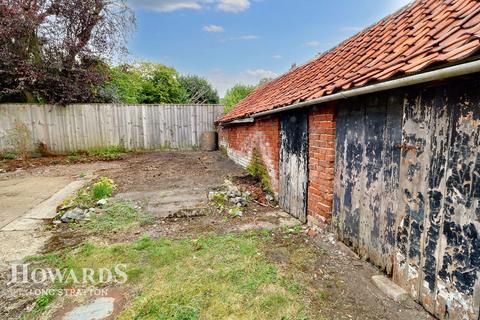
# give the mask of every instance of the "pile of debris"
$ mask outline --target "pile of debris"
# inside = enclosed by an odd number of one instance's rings
[[[65,206],[67,207],[61,207],[57,210],[60,212],[59,216],[59,220],[55,220],[54,223],[68,223],[84,221],[90,221],[92,216],[93,215],[102,213],[102,208],[107,204],[108,200],[106,199],[102,199],[96,202],[96,207],[89,208],[71,207]]]
[[[243,192],[229,180],[225,180],[225,191],[210,191],[208,197],[210,202],[216,205],[219,209],[224,210],[228,206],[232,206],[228,211],[229,215],[242,217],[244,212],[245,211],[241,208],[245,208],[251,200],[252,193],[248,191]]]

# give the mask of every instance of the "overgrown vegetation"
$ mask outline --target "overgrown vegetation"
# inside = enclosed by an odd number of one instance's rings
[[[119,263],[127,263],[128,286],[142,288],[141,292],[117,318],[122,319],[224,319],[229,317],[247,319],[307,319],[310,311],[303,301],[304,287],[292,277],[291,273],[280,272],[277,266],[266,259],[262,249],[271,246],[271,232],[260,231],[240,235],[221,235],[205,236],[195,239],[172,240],[164,238],[156,240],[144,236],[133,242],[108,246],[98,246],[88,243],[79,248],[65,252],[32,258],[30,262],[51,267],[71,269],[76,273],[81,274],[81,268],[85,267],[97,269],[102,268],[112,269]]]
[[[84,224],[86,228],[99,233],[116,231],[129,228],[142,227],[154,222],[154,216],[144,212],[133,203],[129,201],[116,200],[106,204],[103,208],[103,212],[100,214],[91,216],[91,221]]]
[[[253,148],[252,157],[248,166],[247,165],[246,171],[251,175],[258,178],[260,182],[261,186],[266,193],[273,194],[273,190],[271,186],[270,179],[267,168],[262,158],[260,153],[257,148]]]
[[[76,207],[84,209],[87,209],[95,206],[97,201],[112,196],[117,187],[114,182],[110,179],[106,177],[101,177],[96,181],[90,183],[83,187],[72,196],[63,201],[61,207],[71,208],[72,207]]]

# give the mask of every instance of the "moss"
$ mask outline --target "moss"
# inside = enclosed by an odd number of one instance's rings
[[[219,149],[220,153],[224,156],[228,157],[228,151],[226,147],[222,146],[220,146]]]
[[[258,178],[260,181],[261,186],[264,191],[270,194],[274,194],[271,186],[270,179],[267,168],[262,158],[258,149],[254,148],[250,162],[246,169],[247,172],[251,175]]]

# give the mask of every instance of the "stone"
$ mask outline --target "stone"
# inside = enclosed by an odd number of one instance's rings
[[[312,238],[313,238],[317,235],[317,231],[315,229],[311,228],[307,231],[307,235]]]
[[[82,320],[86,319],[99,320],[104,319],[108,317],[113,313],[114,309],[114,305],[115,299],[112,297],[101,297],[90,303],[89,304],[80,306],[74,309],[65,315],[63,319],[68,320]]]
[[[73,221],[77,221],[82,219],[85,218],[84,212],[85,211],[81,209],[77,207],[76,208],[69,210],[59,219],[63,222],[66,223]]]
[[[265,197],[267,201],[271,202],[274,201],[274,197],[272,195],[268,194],[265,196]]]
[[[106,199],[101,199],[99,200],[98,200],[96,204],[98,205],[96,206],[103,206],[107,204],[108,200]]]
[[[245,199],[241,197],[234,197],[236,198],[232,198],[231,197],[230,202],[240,207],[248,205],[247,204],[247,203],[246,199]]]
[[[401,302],[407,300],[408,296],[407,292],[402,288],[383,275],[376,275],[372,276],[372,280],[377,287],[387,296],[396,302]]]

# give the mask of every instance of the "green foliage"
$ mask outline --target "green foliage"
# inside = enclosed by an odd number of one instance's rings
[[[162,65],[158,64],[144,65],[141,66],[148,72],[143,76],[146,81],[143,82],[142,91],[140,95],[140,102],[148,104],[159,103],[183,103],[186,95],[185,90],[181,85],[178,79],[179,75],[175,69]]]
[[[218,104],[220,100],[217,92],[206,79],[198,76],[192,75],[183,75],[179,77],[179,81],[181,85],[185,90],[186,95],[185,100],[186,103],[197,104]]]
[[[56,297],[55,291],[52,291],[52,293],[45,293],[37,297],[35,304],[32,310],[21,317],[20,319],[24,320],[31,319],[36,319],[47,307]]]
[[[110,197],[116,189],[115,183],[110,179],[106,177],[101,177],[100,179],[93,183],[86,185],[76,192],[76,194],[64,200],[61,206],[70,207],[77,207],[85,209],[89,208],[94,207],[97,201],[103,198]]]
[[[117,187],[114,182],[110,179],[106,177],[102,177],[99,181],[93,184],[92,189],[92,199],[94,200],[98,200],[110,197],[116,189]]]
[[[90,149],[86,151],[89,156],[90,156],[110,157],[114,158],[129,152],[125,147],[121,146],[111,146],[107,147],[97,148]]]
[[[18,155],[16,152],[12,151],[8,151],[0,154],[0,159],[11,160],[15,159],[19,156]]]
[[[225,96],[222,100],[222,102],[225,107],[225,112],[228,112],[233,109],[233,107],[246,97],[256,89],[256,86],[238,84],[233,87],[227,91]]]
[[[114,201],[104,206],[104,212],[98,215],[94,215],[91,217],[91,221],[85,224],[86,228],[99,232],[108,232],[125,229],[136,226],[144,226],[150,224],[154,221],[154,217],[151,215],[143,212],[136,207],[132,202],[126,201]]]
[[[134,298],[118,317],[120,319],[218,319],[232,318],[259,319],[280,319],[284,317],[295,319],[304,312],[304,303],[301,294],[302,288],[292,285],[294,280],[286,276],[262,254],[262,248],[267,245],[267,240],[257,233],[246,234],[202,236],[196,239],[185,239],[171,240],[166,238],[152,239],[146,235],[133,242],[103,246],[88,243],[77,249],[69,250],[61,255],[43,260],[36,258],[37,263],[43,263],[51,267],[68,268],[81,275],[81,268],[86,267],[95,269],[102,268],[113,269],[118,263],[126,263],[127,284],[140,288],[140,295]]]
[[[122,65],[110,68],[110,81],[104,85],[104,95],[106,102],[119,102],[132,104],[136,104],[140,103],[140,94],[141,94],[144,81],[140,72],[137,68],[127,65]]]
[[[186,90],[181,85],[178,79],[179,75],[175,69],[159,64],[148,62],[140,62],[132,65],[123,65],[110,68],[110,81],[103,86],[103,94],[105,102],[118,102],[132,104],[178,103],[184,103],[187,96]]]
[[[261,186],[265,192],[273,194],[272,187],[271,189],[270,179],[267,168],[262,159],[258,149],[254,148],[251,160],[249,164],[246,169],[249,174],[255,177],[259,178]]]

